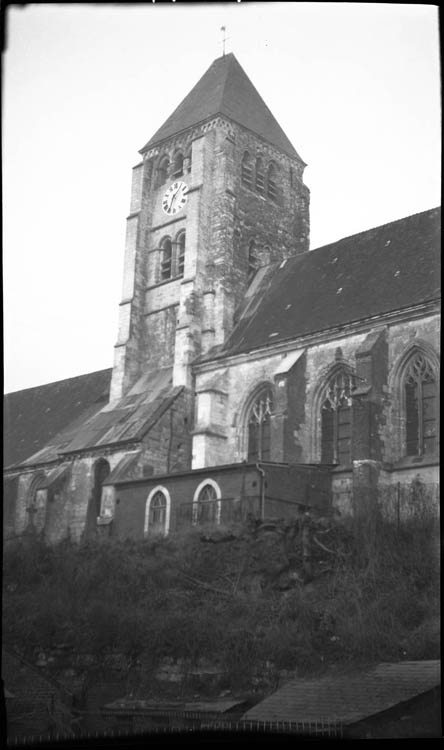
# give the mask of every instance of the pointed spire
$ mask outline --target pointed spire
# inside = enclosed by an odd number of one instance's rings
[[[240,65],[233,53],[228,53],[216,59],[195,86],[143,148],[141,153],[164,140],[210,118],[220,114],[243,126],[289,155],[302,161],[284,132]]]

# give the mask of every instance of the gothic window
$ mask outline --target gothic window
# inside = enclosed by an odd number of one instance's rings
[[[259,193],[263,195],[265,191],[265,176],[263,163],[261,158],[256,159],[256,189]]]
[[[351,461],[351,396],[353,388],[353,376],[350,371],[342,369],[331,375],[323,394],[321,404],[321,429],[322,433],[321,448],[321,462],[345,465],[349,465]]]
[[[172,276],[172,244],[170,238],[164,238],[161,243],[161,279],[162,281],[170,279]]]
[[[217,523],[218,511],[218,501],[219,499],[217,491],[214,485],[207,482],[200,490],[197,497],[195,520],[198,524]]]
[[[250,188],[252,187],[252,173],[253,171],[251,158],[248,152],[245,152],[243,157],[241,169],[241,180],[243,184]]]
[[[150,502],[149,509],[148,529],[150,534],[163,533],[165,532],[166,522],[166,515],[167,503],[166,498],[163,492],[157,491],[152,498]]]
[[[168,177],[169,163],[168,156],[164,156],[159,162],[157,169],[157,174],[156,185],[159,186],[163,185],[166,181]]]
[[[174,157],[173,166],[173,172],[172,174],[173,178],[177,178],[183,175],[183,166],[184,158],[182,153],[178,152]]]
[[[278,197],[277,172],[276,167],[273,163],[270,163],[268,168],[267,179],[267,193],[268,197],[274,201],[276,201]]]
[[[252,239],[249,244],[248,251],[248,274],[250,279],[253,276],[259,265],[259,260],[257,252],[256,244],[254,239]]]
[[[435,453],[437,447],[437,387],[435,374],[429,360],[420,352],[416,352],[409,362],[405,371],[403,382],[404,386],[406,433],[406,456],[418,456]]]
[[[181,232],[178,236],[176,241],[177,253],[177,276],[181,278],[184,274],[185,260],[185,232]]]
[[[273,395],[271,387],[265,387],[256,397],[248,413],[248,462],[254,462],[258,460],[269,461],[271,454],[271,444],[270,419],[273,412]]]

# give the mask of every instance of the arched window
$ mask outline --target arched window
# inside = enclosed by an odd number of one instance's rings
[[[216,523],[218,520],[218,501],[220,497],[213,483],[206,482],[201,488],[198,493],[196,506],[195,519],[195,523],[201,524]]]
[[[435,453],[437,449],[437,387],[435,374],[430,362],[422,352],[416,351],[408,363],[404,373],[403,383],[405,404],[406,444],[406,456],[418,456]]]
[[[259,260],[257,252],[256,244],[254,239],[252,239],[249,244],[248,249],[248,271],[249,279],[252,277],[259,266]]]
[[[183,175],[183,166],[184,158],[182,152],[177,152],[174,157],[173,166],[173,172],[172,174],[173,178],[177,178]]]
[[[271,444],[270,419],[273,412],[273,393],[271,387],[264,387],[256,397],[248,413],[248,462],[254,462],[258,460],[269,461],[271,454]]]
[[[270,163],[268,168],[267,177],[267,193],[268,197],[274,201],[276,201],[278,197],[277,172],[276,166],[272,163]]]
[[[166,488],[157,485],[150,493],[147,499],[145,511],[144,536],[159,535],[166,535],[169,529],[170,501],[170,497]]]
[[[241,173],[241,178],[242,184],[250,188],[252,187],[252,173],[253,171],[251,158],[248,152],[245,152],[242,160]]]
[[[160,186],[164,184],[168,178],[169,162],[168,156],[165,156],[161,158],[159,162],[157,167],[156,178],[156,186]]]
[[[331,463],[343,465],[349,465],[351,461],[351,396],[354,385],[352,373],[347,369],[343,368],[336,371],[330,378],[322,395],[321,402],[321,462],[326,463]]]
[[[177,276],[181,278],[184,274],[185,260],[185,239],[186,237],[185,232],[181,232],[178,236],[176,241],[177,253]]]
[[[164,533],[166,520],[166,509],[167,505],[165,496],[162,492],[158,491],[154,496],[151,501],[149,509],[149,515],[148,528],[150,533]]]
[[[170,238],[167,237],[162,240],[161,245],[161,280],[169,280],[172,276],[172,244]]]
[[[257,158],[256,163],[255,185],[258,192],[263,195],[265,191],[265,176],[263,162],[261,158]]]

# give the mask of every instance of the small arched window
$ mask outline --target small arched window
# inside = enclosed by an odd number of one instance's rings
[[[265,176],[263,162],[261,158],[256,159],[256,166],[255,183],[256,189],[259,193],[263,195],[265,191]]]
[[[151,534],[164,534],[166,529],[166,521],[167,501],[165,495],[162,491],[157,491],[151,499],[148,511],[148,526],[147,531]]]
[[[257,395],[248,413],[248,462],[254,462],[258,460],[269,461],[271,454],[271,440],[270,419],[273,412],[273,393],[271,387],[266,387]]]
[[[242,160],[241,173],[241,178],[242,184],[250,188],[252,187],[252,175],[253,171],[252,162],[251,158],[248,152],[245,152]]]
[[[157,167],[156,180],[156,186],[160,186],[164,184],[168,178],[169,164],[169,160],[167,155],[161,158],[159,162]]]
[[[197,502],[197,523],[201,524],[214,523],[217,521],[218,509],[218,496],[215,487],[211,484],[208,483],[203,486],[198,495]]]
[[[173,166],[173,175],[172,173],[173,178],[177,178],[183,175],[183,170],[184,158],[182,152],[177,152],[174,157]]]
[[[278,197],[277,172],[276,166],[272,163],[270,163],[268,168],[267,177],[267,193],[268,197],[274,201],[276,201]]]
[[[252,239],[249,244],[248,249],[248,271],[249,279],[251,279],[254,274],[259,266],[259,261],[256,244],[254,239]]]
[[[437,390],[436,377],[430,362],[422,352],[417,351],[409,361],[405,371],[403,381],[405,404],[406,442],[406,456],[418,456],[435,453],[437,449]]]
[[[161,279],[162,281],[170,279],[172,276],[172,246],[171,239],[167,237],[162,240],[161,245]]]
[[[354,385],[352,372],[345,369],[339,369],[331,376],[325,388],[321,401],[321,461],[325,463],[347,465],[351,464],[351,408],[352,400],[351,396]]]
[[[186,237],[185,232],[181,232],[178,236],[176,241],[177,253],[177,276],[181,278],[184,274],[185,260],[185,239]]]

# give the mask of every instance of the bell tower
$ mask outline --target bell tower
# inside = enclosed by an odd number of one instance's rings
[[[116,403],[145,374],[164,367],[173,369],[173,386],[191,386],[192,364],[196,357],[223,343],[233,328],[236,309],[258,267],[309,250],[309,192],[302,179],[305,165],[234,56],[230,54],[216,59],[197,84],[140,152],[142,159],[133,171],[132,195],[127,225],[123,288],[110,401]]]

